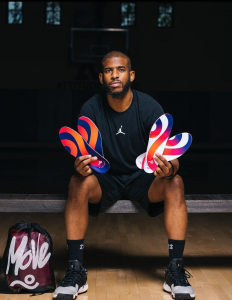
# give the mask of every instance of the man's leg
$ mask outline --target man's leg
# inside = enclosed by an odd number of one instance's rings
[[[169,239],[178,240],[184,240],[185,238],[187,227],[187,208],[184,196],[184,186],[182,178],[178,174],[171,179],[163,178],[155,178],[152,183],[148,192],[148,196],[149,202],[154,203],[159,202],[163,200],[164,202],[164,223],[167,234]]]
[[[87,277],[87,272],[82,265],[83,260],[84,238],[88,223],[88,202],[93,203],[100,203],[102,195],[101,188],[97,179],[93,174],[86,177],[76,174],[75,174],[70,181],[65,211],[65,220],[67,240],[69,261],[65,276],[54,292],[53,299],[75,299],[77,295],[88,290]]]
[[[75,174],[71,179],[69,185],[68,197],[65,210],[65,217],[66,235],[68,240],[74,240],[83,239],[88,225],[88,202],[97,204],[101,201],[102,193],[101,188],[97,179],[94,175],[92,175],[85,177]]]
[[[83,264],[84,237],[87,229],[88,223],[88,202],[95,203],[100,203],[101,198],[102,194],[101,188],[97,179],[94,175],[91,175],[86,177],[76,174],[71,178],[69,185],[68,198],[66,204],[65,215],[65,219],[67,242],[69,260],[79,260],[80,263]]]
[[[195,295],[194,290],[188,282],[183,265],[183,259],[182,259],[185,243],[185,239],[187,227],[187,208],[184,196],[184,186],[182,178],[178,175],[177,175],[170,179],[164,178],[155,178],[150,187],[148,193],[149,202],[154,203],[164,200],[164,222],[166,231],[168,236],[169,248],[169,256],[170,262],[165,274],[164,291],[171,292],[174,299],[194,299]]]

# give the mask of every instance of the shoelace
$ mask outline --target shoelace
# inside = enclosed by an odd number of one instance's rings
[[[176,271],[170,272],[171,276],[174,278],[178,285],[179,284],[184,285],[189,284],[187,278],[193,277],[190,272],[189,273],[186,269],[182,268],[184,269],[178,269],[178,271]]]
[[[79,282],[81,282],[82,278],[82,276],[80,272],[81,271],[67,270],[65,275],[62,281],[62,284],[66,286],[69,286],[70,284],[74,285],[75,280],[77,281],[78,285],[80,285]]]

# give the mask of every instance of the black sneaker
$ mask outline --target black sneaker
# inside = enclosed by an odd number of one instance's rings
[[[164,291],[171,293],[173,298],[176,299],[195,299],[195,293],[192,287],[189,283],[187,279],[191,277],[192,276],[188,271],[184,269],[183,264],[183,259],[172,259],[168,267],[165,271],[165,282],[163,286]]]
[[[86,292],[88,288],[87,279],[87,272],[85,268],[81,265],[79,261],[75,260],[70,260],[68,263],[68,268],[66,269],[66,273],[63,279],[59,285],[54,292],[53,299],[68,299],[66,300],[76,299],[78,294],[80,294]]]

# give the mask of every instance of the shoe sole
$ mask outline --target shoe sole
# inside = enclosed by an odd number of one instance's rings
[[[55,295],[54,293],[53,298],[55,300],[59,299],[60,300],[72,300],[77,298],[78,294],[82,294],[86,292],[87,292],[88,288],[88,283],[87,283],[81,287],[76,294],[73,295],[69,294],[59,294]]]
[[[88,289],[88,283],[85,284],[85,285],[81,287],[78,291],[78,295],[79,294],[85,293]]]
[[[165,283],[163,285],[163,289],[164,291],[172,294],[173,299],[180,299],[178,300],[184,299],[188,300],[191,299],[195,299],[195,294],[186,294],[180,293],[182,294],[176,294],[173,292],[172,291],[169,285]]]

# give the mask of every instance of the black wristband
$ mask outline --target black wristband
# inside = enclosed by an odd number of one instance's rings
[[[173,165],[171,161],[168,162],[172,165],[173,170],[173,174],[170,176],[163,176],[166,178],[172,178],[176,175],[177,171]]]

